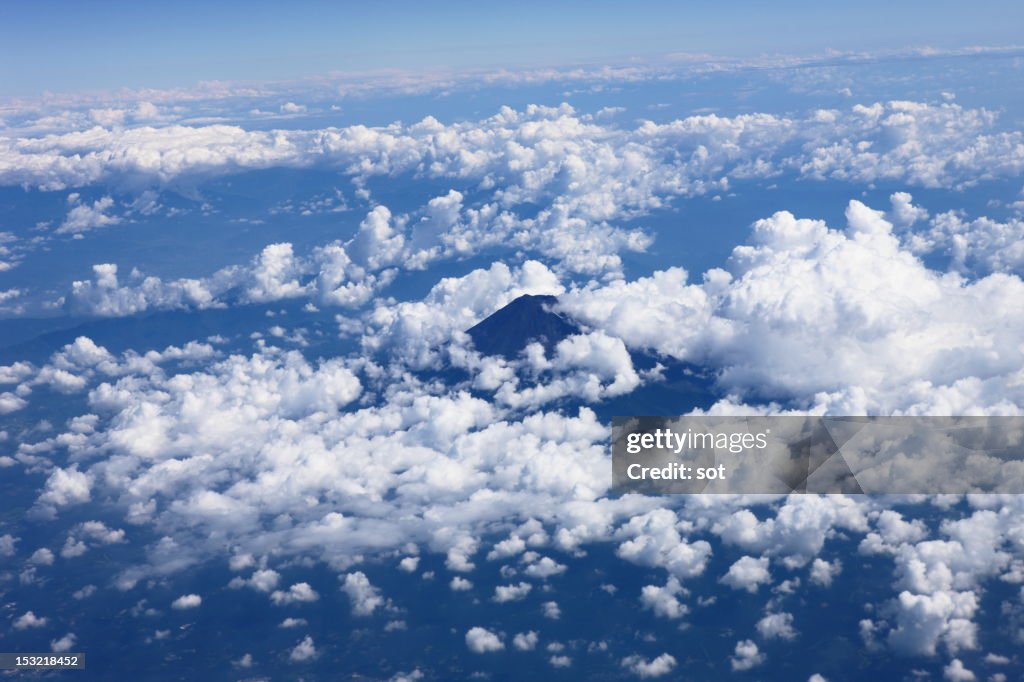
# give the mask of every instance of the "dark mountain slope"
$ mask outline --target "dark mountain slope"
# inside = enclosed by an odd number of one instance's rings
[[[467,331],[471,337],[477,350],[486,355],[499,355],[510,359],[515,357],[531,342],[540,342],[549,354],[558,342],[574,334],[580,333],[580,327],[562,315],[551,310],[558,300],[550,295],[523,295],[497,311]]]

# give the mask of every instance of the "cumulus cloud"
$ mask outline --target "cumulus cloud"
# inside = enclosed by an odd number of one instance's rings
[[[181,308],[185,307],[204,308],[216,305],[215,294],[208,287],[208,283],[195,279],[181,279],[167,283],[156,277],[147,277],[124,287],[118,277],[118,265],[105,263],[93,266],[93,280],[75,280],[66,301],[69,311],[104,316],[122,316],[144,311],[151,308]]]
[[[712,551],[709,543],[705,540],[687,541],[681,531],[688,529],[688,524],[680,520],[675,511],[668,509],[657,509],[633,516],[618,532],[622,535],[630,538],[621,543],[616,551],[619,557],[640,565],[664,567],[669,573],[678,579],[692,578],[702,574]]]
[[[108,131],[88,138],[96,147],[96,162],[84,165],[80,182],[96,182],[108,177],[108,146],[117,148],[123,171],[164,183],[180,175],[229,172],[245,167],[338,165],[356,178],[426,169],[429,174],[494,189],[492,198],[470,208],[458,190],[430,199],[414,217],[394,217],[386,207],[374,206],[351,241],[325,246],[301,261],[278,252],[291,245],[269,245],[268,268],[254,267],[245,295],[255,301],[312,293],[331,305],[363,305],[394,275],[387,267],[420,268],[435,258],[465,256],[496,246],[538,252],[564,270],[595,274],[619,273],[622,251],[646,249],[650,236],[611,225],[664,206],[674,197],[727,187],[729,177],[771,176],[787,169],[817,178],[895,179],[926,186],[943,186],[1020,172],[1024,161],[1020,133],[985,133],[996,124],[992,112],[906,102],[887,102],[840,111],[814,111],[801,121],[761,113],[734,117],[697,116],[660,125],[647,122],[632,131],[585,122],[569,107],[528,107],[523,113],[508,109],[482,121],[446,126],[431,118],[412,125],[320,131],[246,131],[228,126],[186,127]],[[246,274],[245,268],[228,268],[204,280],[146,280],[117,292],[84,280],[68,297],[76,306],[104,314],[122,314],[142,307],[209,306]],[[51,163],[59,176],[81,161],[81,138],[72,143],[53,136],[22,148],[10,170],[16,176],[17,160],[30,161],[30,176]],[[907,193],[895,193],[891,215],[903,226],[922,218]],[[201,163],[193,164],[179,148],[211,147]],[[517,206],[543,206],[535,215],[520,215]],[[100,305],[103,298],[129,298],[135,303]],[[313,281],[304,284],[287,274],[298,269]],[[804,145],[801,155],[787,155],[795,142]],[[65,143],[77,153],[72,162],[63,153]],[[1011,248],[1013,228],[1001,239]],[[137,153],[140,144],[150,153]]]
[[[5,534],[0,536],[0,556],[5,557],[13,556],[16,552],[16,545],[20,539],[10,534]]]
[[[411,216],[392,216],[387,207],[373,207],[353,241],[323,246],[304,260],[278,253],[291,245],[269,245],[266,266],[228,268],[207,278],[163,281],[153,276],[116,288],[82,279],[67,298],[72,309],[106,315],[127,314],[151,307],[203,307],[215,304],[242,279],[243,299],[256,301],[310,294],[331,305],[362,306],[395,275],[391,267],[421,268],[436,258],[466,257],[496,246],[539,253],[563,270],[597,275],[621,272],[621,252],[645,250],[651,242],[649,234],[619,227],[624,221],[666,206],[675,197],[728,189],[730,179],[769,177],[786,171],[813,178],[863,181],[896,180],[935,188],[1019,174],[1024,163],[1020,133],[995,133],[996,115],[983,109],[895,101],[839,110],[817,110],[796,119],[764,114],[694,116],[662,124],[646,122],[631,130],[587,120],[569,107],[528,106],[523,112],[505,108],[489,119],[446,125],[429,117],[415,124],[318,130],[249,131],[228,125],[120,128],[14,140],[0,150],[0,183],[37,185],[46,189],[120,181],[143,187],[257,168],[326,166],[343,169],[360,186],[369,176],[422,173],[460,185],[430,200]],[[74,206],[59,231],[77,232],[118,222],[110,196]],[[895,194],[892,215],[902,226],[920,219],[906,193]],[[464,191],[486,189],[485,195],[468,206]],[[1012,250],[1013,226],[1000,239]],[[138,115],[152,115],[151,103],[143,103]]]
[[[567,668],[572,666],[572,658],[563,654],[558,654],[550,657],[548,661],[551,666],[555,668]]]
[[[982,581],[1003,571],[1010,564],[1011,555],[1002,548],[1007,534],[1017,533],[1006,524],[1013,515],[982,508],[963,519],[944,521],[939,529],[947,538],[903,543],[895,551],[898,597],[894,600],[895,626],[888,632],[888,642],[898,652],[915,655],[934,655],[941,645],[951,654],[978,648],[978,627],[974,619],[980,608],[980,596],[976,590]]]
[[[23,614],[14,620],[12,625],[15,630],[23,630],[40,628],[45,626],[48,620],[46,617],[37,617],[33,611],[28,611]]]
[[[677,662],[673,656],[667,653],[664,653],[649,661],[638,655],[632,655],[625,658],[621,661],[621,665],[634,675],[643,679],[660,677],[666,675],[676,668]]]
[[[304,286],[298,281],[303,269],[294,254],[292,245],[288,243],[276,243],[265,247],[255,261],[246,278],[248,282],[244,293],[248,300],[255,302],[271,301],[298,296],[304,293]]]
[[[312,365],[297,353],[268,350],[250,357],[234,356],[215,361],[200,372],[151,373],[149,364],[125,366],[95,350],[109,365],[114,381],[101,383],[89,392],[89,401],[106,426],[83,430],[67,443],[78,453],[111,447],[136,465],[108,477],[106,460],[91,461],[90,470],[56,469],[38,503],[54,507],[91,499],[92,475],[127,505],[190,548],[149,570],[167,571],[191,561],[207,541],[212,552],[224,537],[237,544],[236,556],[265,554],[269,537],[279,552],[318,551],[328,561],[389,546],[400,547],[413,540],[449,554],[450,566],[466,568],[478,545],[475,534],[503,517],[502,506],[479,501],[469,529],[461,512],[445,511],[446,500],[471,500],[478,489],[489,488],[491,497],[554,515],[560,507],[596,500],[610,483],[604,462],[605,429],[587,409],[575,417],[544,413],[504,422],[491,404],[458,391],[448,395],[418,396],[414,385],[396,392],[378,406],[347,408],[365,390],[362,382],[341,358]],[[562,516],[581,537],[607,524],[581,507]],[[526,567],[536,578],[561,573],[561,564],[537,557]],[[368,519],[362,499],[391,500]],[[298,496],[324,501],[302,511],[291,502]],[[180,536],[184,528],[205,528],[211,539]],[[419,509],[426,498],[437,511],[426,516],[399,510]],[[224,476],[237,483],[227,487],[208,484]],[[535,520],[528,537],[546,537]],[[279,518],[272,528],[264,526],[260,518]],[[293,528],[281,524],[284,511]],[[131,570],[123,579],[137,579]]]
[[[972,682],[977,679],[974,673],[966,668],[960,659],[953,659],[950,663],[943,668],[943,675],[944,679],[950,682]]]
[[[859,552],[867,554],[896,553],[903,544],[918,542],[927,536],[927,529],[921,520],[916,520],[907,521],[899,512],[887,509],[879,512],[875,519],[876,531],[868,533],[861,542],[859,546]]]
[[[449,584],[451,591],[467,591],[473,588],[473,583],[467,579],[463,578],[460,576],[454,576]]]
[[[539,640],[538,633],[535,631],[529,631],[524,633],[517,633],[514,637],[512,643],[513,647],[520,651],[531,651],[535,649]]]
[[[764,663],[766,658],[764,654],[760,652],[756,644],[751,640],[742,640],[736,644],[733,655],[730,658],[730,664],[733,671],[746,671]]]
[[[56,468],[47,479],[43,492],[38,499],[38,504],[47,509],[70,506],[87,502],[91,497],[92,480],[89,475],[78,470],[76,464],[69,468]]]
[[[782,212],[754,223],[751,244],[734,248],[729,269],[706,272],[702,284],[685,284],[685,272],[669,270],[635,282],[577,289],[561,298],[562,308],[583,321],[618,335],[630,348],[647,348],[716,369],[720,389],[755,399],[794,401],[811,412],[940,414],[1017,413],[1021,323],[1008,302],[1024,295],[1024,283],[1017,277],[996,273],[970,282],[954,274],[932,270],[902,245],[884,215],[852,200],[846,209],[846,230],[831,230],[825,223]],[[738,409],[734,401],[726,400],[714,408],[724,413]],[[630,307],[616,305],[623,295],[630,300]],[[830,338],[827,348],[813,340]]]
[[[61,557],[70,558],[83,555],[90,547],[123,543],[126,539],[126,532],[122,529],[110,528],[100,521],[86,521],[76,526],[68,535],[64,546],[61,551]]]
[[[748,556],[744,556],[731,565],[728,571],[719,581],[735,589],[742,589],[754,594],[762,584],[770,584],[771,576],[768,569],[769,561],[766,557],[755,558]]]
[[[711,299],[701,287],[689,285],[687,272],[681,268],[671,268],[631,282],[619,280],[603,286],[592,285],[568,292],[559,299],[560,307],[574,317],[623,339],[632,347],[655,350],[665,354],[686,357],[691,346],[699,336],[701,327],[712,323],[713,304]]]
[[[816,558],[811,564],[810,582],[826,587],[830,586],[833,580],[842,570],[842,565],[841,561],[837,559],[831,562]]]
[[[108,213],[114,205],[113,199],[108,195],[89,204],[75,202],[62,224],[57,228],[56,233],[61,234],[76,234],[97,228],[105,227],[121,223],[121,218]]]
[[[202,599],[199,595],[193,594],[186,594],[188,595],[183,595],[174,600],[171,605],[173,609],[180,610],[186,610],[199,607],[202,603]]]
[[[793,621],[793,616],[789,613],[769,613],[757,622],[756,628],[760,636],[765,639],[776,639],[791,640],[796,638],[797,634],[792,625]]]
[[[466,632],[465,639],[467,647],[474,653],[480,654],[503,650],[505,646],[498,635],[482,627],[477,626],[471,628]]]
[[[543,557],[530,564],[524,571],[527,576],[534,578],[545,580],[551,577],[563,574],[568,567],[555,561],[549,557]]]
[[[233,578],[229,585],[235,588],[246,586],[261,592],[272,592],[277,586],[280,579],[280,573],[271,569],[262,569],[255,571],[247,580],[240,577]]]
[[[63,303],[70,312],[110,317],[130,315],[152,309],[196,309],[221,308],[234,303],[265,303],[299,297],[309,297],[322,304],[356,308],[368,302],[382,288],[392,281],[397,271],[373,272],[353,262],[342,243],[337,242],[317,247],[305,256],[297,256],[291,243],[281,242],[267,245],[247,263],[225,267],[205,277],[167,280],[133,270],[126,282],[118,274],[118,265],[109,263],[93,265],[93,279],[75,280]]]
[[[405,244],[405,235],[400,230],[402,225],[396,225],[396,219],[386,206],[380,205],[373,208],[360,224],[359,231],[347,247],[353,258],[373,270],[396,264],[402,255]]]
[[[1012,273],[1020,276],[1024,273],[1024,221],[1019,217],[1012,217],[1002,221],[983,216],[971,219],[961,212],[947,211],[933,217],[926,229],[916,230],[903,238],[914,253],[943,255],[949,258],[952,268],[968,276],[984,276],[993,273]]]
[[[928,218],[928,211],[922,207],[914,205],[912,195],[906,192],[895,192],[890,197],[891,207],[890,214],[892,218],[892,222],[897,226],[906,228],[915,224]]]
[[[506,107],[488,119],[445,125],[430,116],[407,127],[399,124],[372,128],[360,125],[339,129],[250,131],[227,125],[92,129],[88,132],[21,139],[4,147],[2,183],[33,184],[50,189],[97,183],[120,174],[166,183],[182,175],[207,175],[273,166],[300,167],[329,163],[357,176],[396,173],[423,166],[435,177],[510,178],[503,199],[536,197],[562,181],[572,189],[558,207],[576,209],[591,217],[610,217],[607,196],[619,196],[630,206],[652,202],[655,191],[694,191],[725,173],[740,177],[791,168],[809,177],[858,181],[899,180],[928,187],[970,179],[1020,173],[1020,134],[995,131],[996,113],[983,109],[969,109],[951,102],[935,105],[902,100],[830,110],[813,110],[796,119],[761,113],[724,117],[713,114],[692,116],[661,124],[645,121],[633,130],[586,121],[569,106],[547,107],[532,105],[519,112]],[[793,144],[801,151],[792,156]]]
[[[318,654],[313,638],[307,634],[292,650],[289,655],[290,660],[294,662],[305,662],[316,658]]]
[[[521,583],[510,585],[502,585],[496,586],[494,595],[492,600],[497,603],[502,603],[522,600],[529,594],[532,589],[531,583],[521,582]]]
[[[24,408],[28,403],[25,399],[11,392],[4,392],[0,394],[0,414],[8,414]]]
[[[292,585],[286,590],[276,590],[271,593],[270,598],[273,603],[277,605],[286,605],[298,603],[305,603],[314,602],[319,599],[319,595],[307,582],[300,582]],[[263,587],[271,582],[270,576],[261,576],[264,581]],[[272,581],[276,583],[276,577]]]
[[[73,650],[77,642],[77,636],[73,633],[69,632],[59,639],[51,640],[50,644],[51,650],[56,653],[65,653]]]
[[[252,667],[254,663],[253,656],[247,652],[243,656],[236,660],[232,661],[232,665],[237,668],[244,669],[248,669]]]
[[[652,584],[642,587],[640,600],[643,607],[652,611],[658,616],[673,619],[681,618],[688,613],[688,607],[679,601],[678,595],[686,593],[678,580],[672,575],[664,588]]]
[[[556,344],[552,358],[548,359],[540,343],[532,343],[525,351],[527,358],[522,362],[507,363],[500,367],[484,362],[476,386],[483,389],[496,388],[494,394],[497,400],[514,408],[536,407],[571,395],[591,403],[631,392],[641,384],[641,380],[633,365],[631,356],[621,340],[598,332],[570,336]],[[533,385],[523,386],[519,374],[524,371],[533,377]],[[488,370],[494,370],[493,379],[487,377]],[[501,376],[501,370],[506,370],[507,376]]]
[[[359,616],[370,616],[379,608],[385,605],[385,600],[379,589],[372,585],[366,575],[359,571],[345,575],[343,580],[342,589],[349,598],[353,614]]]

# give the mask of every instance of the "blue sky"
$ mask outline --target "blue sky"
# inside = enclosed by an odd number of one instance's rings
[[[184,86],[203,80],[258,80],[299,78],[336,70],[452,68],[514,66],[651,57],[674,52],[708,53],[721,56],[750,56],[765,53],[803,54],[828,50],[881,50],[913,46],[958,47],[977,44],[1000,45],[1016,43],[1024,20],[1024,4],[1008,0],[969,3],[942,1],[827,3],[788,0],[781,2],[696,2],[586,2],[548,3],[531,0],[513,3],[450,2],[445,4],[409,2],[365,3],[296,2],[287,6],[263,1],[211,3],[52,2],[6,3],[0,9],[0,61],[6,65],[0,88],[1,95],[31,95],[45,91]]]

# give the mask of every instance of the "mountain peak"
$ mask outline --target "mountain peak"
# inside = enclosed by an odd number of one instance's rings
[[[558,299],[550,295],[522,295],[495,312],[467,331],[471,337],[477,350],[486,355],[498,355],[508,358],[515,357],[532,342],[540,342],[549,353],[558,342],[569,336],[580,332],[579,327],[562,315],[553,311]]]

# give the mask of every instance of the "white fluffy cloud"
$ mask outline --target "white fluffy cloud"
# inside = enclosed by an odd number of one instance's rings
[[[789,613],[769,613],[757,622],[756,628],[760,636],[765,639],[776,639],[791,640],[796,638],[797,633],[793,626],[793,616]]]
[[[1024,297],[1024,283],[1017,277],[996,273],[970,282],[955,274],[933,271],[901,245],[884,215],[852,200],[846,210],[846,230],[830,230],[824,223],[781,212],[755,223],[751,243],[734,249],[729,269],[706,272],[703,284],[685,284],[685,273],[674,269],[632,282],[578,289],[560,298],[565,311],[620,337],[631,348],[646,348],[716,368],[720,388],[755,399],[793,401],[812,412],[941,414],[1016,413],[1022,400],[1020,374],[1024,318],[1010,302]],[[739,408],[729,399],[714,409],[725,413]]]
[[[532,589],[531,583],[522,582],[517,584],[496,586],[494,595],[492,600],[497,603],[502,603],[522,600],[529,594]]]
[[[318,654],[313,638],[307,635],[292,649],[289,655],[290,660],[294,662],[304,662],[314,659]]]
[[[276,590],[270,594],[270,598],[273,603],[279,605],[285,605],[297,603],[305,603],[314,602],[319,599],[319,595],[307,582],[300,582],[290,586],[288,590]],[[271,582],[277,582],[268,575],[262,575],[258,577],[263,583],[260,588],[266,587]],[[346,582],[346,592],[348,592],[348,585]],[[352,610],[356,610],[354,605]]]
[[[568,568],[565,564],[561,564],[548,557],[543,557],[533,562],[526,568],[524,572],[528,577],[545,580],[551,577],[563,574]]]
[[[48,620],[47,618],[38,616],[32,611],[27,611],[13,621],[12,625],[15,630],[23,630],[40,628],[45,626]]]
[[[77,466],[73,465],[64,469],[58,468],[52,472],[46,482],[43,493],[38,498],[38,504],[45,508],[50,508],[70,506],[87,502],[91,497],[92,478],[87,474],[78,470]]]
[[[748,556],[744,556],[732,564],[727,572],[719,581],[735,589],[742,589],[754,594],[762,584],[770,584],[771,576],[768,569],[769,561],[766,557],[755,558]]]
[[[503,650],[504,644],[497,634],[479,626],[470,628],[466,633],[465,638],[467,647],[474,653],[480,654]]]
[[[756,644],[751,640],[742,640],[736,644],[733,655],[730,658],[730,664],[733,671],[744,671],[749,670],[763,663],[766,658],[764,654],[760,652]]]
[[[0,556],[6,557],[13,556],[16,552],[16,545],[19,541],[19,539],[10,534],[0,535]]]
[[[275,590],[280,580],[280,574],[272,569],[262,569],[255,571],[247,580],[240,577],[233,578],[229,586],[236,588],[247,586],[258,591],[268,593]]]
[[[172,602],[171,607],[177,610],[186,610],[199,607],[202,603],[202,597],[196,594],[187,594],[179,597]]]
[[[28,404],[26,400],[20,396],[10,392],[0,393],[0,414],[8,414],[22,409]]]
[[[460,576],[454,576],[448,585],[452,591],[467,591],[473,588],[473,583],[467,579]]]
[[[507,181],[499,196],[504,203],[531,200],[563,182],[570,190],[555,206],[591,217],[607,218],[614,209],[607,197],[617,195],[627,208],[657,202],[657,192],[698,190],[722,173],[742,177],[793,169],[809,177],[868,182],[885,179],[935,186],[1020,173],[1022,161],[1020,133],[997,131],[995,112],[956,105],[892,101],[832,110],[814,110],[797,119],[761,113],[734,116],[698,115],[661,124],[645,121],[633,130],[586,121],[565,103],[559,107],[529,106],[519,112],[506,107],[485,120],[445,125],[430,116],[414,124],[371,128],[359,125],[338,129],[249,131],[230,125],[111,128],[33,138],[5,139],[0,151],[0,183],[56,189],[102,182],[125,176],[166,183],[178,177],[219,174],[241,169],[327,165],[357,176],[402,172],[421,167],[435,177],[503,178]]]
[[[324,165],[341,168],[360,184],[367,176],[421,172],[492,193],[469,207],[458,189],[433,198],[411,216],[393,216],[385,206],[373,207],[350,242],[325,245],[303,260],[283,251],[291,245],[269,245],[254,267],[227,268],[205,279],[161,280],[152,276],[119,288],[114,272],[79,282],[67,298],[72,308],[104,315],[126,314],[150,307],[211,306],[223,293],[241,284],[246,300],[263,301],[315,292],[325,304],[362,306],[394,276],[394,267],[421,268],[435,258],[464,257],[495,246],[539,253],[565,271],[602,275],[621,272],[620,252],[645,250],[652,240],[643,232],[614,226],[668,204],[673,197],[728,189],[729,178],[768,177],[787,170],[813,177],[863,181],[896,180],[927,186],[951,186],[993,177],[1019,174],[1024,166],[1021,133],[994,133],[995,114],[958,106],[891,102],[841,111],[816,111],[799,120],[759,113],[734,117],[696,116],[659,125],[647,121],[632,131],[585,121],[567,105],[556,108],[532,106],[520,112],[506,108],[489,119],[446,126],[430,117],[410,126],[364,127],[310,131],[248,131],[229,126],[110,129],[24,140],[0,153],[11,157],[6,169],[0,161],[0,181],[49,187],[105,181],[126,174],[140,177],[142,184],[249,168]],[[991,268],[1017,267],[1021,258],[1012,238],[1021,231],[1017,223],[982,222],[964,227],[950,213],[918,247],[951,242],[955,233],[957,253],[990,254],[1000,245],[1005,254]],[[118,221],[104,213],[112,199],[73,207],[66,230]],[[893,217],[904,226],[924,216],[906,193],[893,194]],[[701,303],[686,295],[679,304],[688,308]],[[300,283],[300,273],[314,281]]]
[[[124,287],[118,276],[117,264],[99,264],[93,266],[94,279],[75,281],[67,298],[67,303],[71,311],[104,316],[124,316],[154,308],[172,308],[187,307],[204,308],[216,305],[215,293],[209,290],[207,283],[196,279],[182,279],[167,283],[156,277],[147,277]]]
[[[617,553],[619,557],[640,565],[664,567],[675,578],[682,580],[702,574],[711,554],[711,546],[706,540],[687,541],[682,535],[689,527],[686,521],[680,521],[675,512],[669,509],[658,509],[632,517],[617,533],[628,538],[618,548]]]
[[[430,117],[411,125],[314,130],[248,131],[233,125],[109,128],[35,138],[5,139],[0,146],[0,183],[47,188],[123,182],[138,188],[257,168],[322,166],[343,170],[359,186],[370,176],[422,174],[459,185],[406,216],[393,216],[385,206],[374,207],[362,222],[358,235],[346,244],[325,245],[303,263],[280,252],[286,245],[269,245],[267,268],[229,268],[208,278],[163,281],[152,276],[119,288],[108,272],[102,282],[82,280],[67,298],[74,309],[105,315],[125,314],[150,307],[210,306],[241,277],[246,300],[264,301],[316,291],[323,303],[348,306],[363,305],[395,275],[392,267],[421,268],[436,258],[464,257],[495,247],[538,253],[565,271],[601,275],[621,272],[621,252],[646,250],[652,239],[642,231],[620,227],[626,221],[670,204],[672,198],[727,190],[731,180],[794,173],[813,178],[872,182],[885,179],[936,188],[1019,174],[1024,166],[1021,132],[996,132],[996,114],[983,109],[894,101],[841,110],[813,111],[798,119],[764,114],[694,116],[662,124],[644,122],[632,130],[587,119],[568,107],[529,106],[521,112],[506,108],[488,119],[445,125]],[[932,244],[956,233],[958,251],[991,252],[999,244],[1007,254],[994,268],[1021,261],[1012,239],[1020,225],[989,222],[961,229],[951,217],[937,227]],[[76,204],[58,231],[78,232],[122,221],[109,213],[114,201],[108,195],[90,204]],[[894,194],[893,215],[903,225],[921,219],[905,193]],[[301,283],[295,276],[301,264],[314,282]],[[467,206],[466,194],[474,190],[484,195]],[[963,243],[962,234],[978,234],[979,243]]]
[[[664,587],[653,585],[644,586],[641,591],[640,601],[643,607],[652,611],[655,615],[671,619],[679,619],[688,613],[688,607],[679,601],[678,596],[685,593],[677,578],[672,576]]]
[[[517,633],[514,637],[512,643],[513,647],[520,651],[531,651],[535,649],[539,640],[538,632],[534,631],[528,631],[524,633]]]
[[[123,543],[126,539],[126,532],[122,529],[110,528],[100,521],[86,521],[76,526],[68,535],[64,546],[61,552],[61,557],[68,558],[80,556],[88,551],[90,547]]]
[[[628,656],[621,661],[621,665],[634,675],[643,679],[660,677],[666,675],[676,668],[677,662],[673,656],[667,653],[664,653],[651,660],[647,660],[638,655]]]
[[[379,589],[372,585],[366,575],[359,571],[347,574],[343,579],[342,588],[350,600],[353,614],[359,616],[370,616],[379,608],[384,606],[386,602]]]
[[[232,302],[263,303],[299,297],[310,297],[322,304],[356,308],[370,301],[377,292],[392,281],[397,271],[393,269],[379,272],[365,268],[350,258],[344,244],[336,242],[315,248],[306,256],[297,256],[291,243],[284,242],[267,245],[248,264],[225,267],[206,277],[166,280],[132,271],[127,281],[118,276],[119,266],[110,263],[93,265],[93,279],[74,281],[64,303],[71,312],[103,316],[124,316],[152,309],[200,309],[224,307]]]
[[[1012,217],[1003,222],[986,217],[968,219],[960,212],[949,211],[934,216],[926,229],[914,231],[905,238],[910,248],[917,253],[940,253],[949,257],[953,268],[968,275],[986,275],[992,273],[1007,273],[1024,274],[1024,221],[1019,217]]]
[[[811,563],[810,582],[826,587],[830,586],[835,577],[841,573],[842,569],[842,565],[841,561],[837,559],[831,562],[817,558]]]
[[[598,511],[597,500],[611,482],[603,442],[607,431],[587,409],[575,417],[542,413],[504,422],[495,406],[459,391],[435,396],[418,394],[417,384],[391,386],[383,403],[354,409],[351,405],[368,387],[340,358],[313,365],[296,353],[268,350],[250,357],[233,356],[211,363],[204,370],[178,373],[151,372],[152,364],[127,362],[95,349],[111,374],[88,394],[100,421],[60,439],[80,464],[53,471],[38,503],[53,510],[90,500],[95,485],[121,500],[133,522],[152,522],[180,541],[171,561],[155,563],[149,570],[166,571],[198,559],[205,545],[237,544],[239,555],[311,551],[342,566],[346,556],[417,542],[449,554],[449,565],[466,571],[478,546],[477,534],[506,517],[505,508],[537,509],[548,522],[560,517],[578,538],[606,532],[618,512]],[[564,570],[559,563],[536,556],[525,568],[533,577],[550,577]],[[519,530],[533,542],[547,542],[542,526],[536,519]],[[86,454],[113,449],[118,459],[90,458]],[[188,528],[202,528],[209,539],[191,538]],[[411,513],[426,503],[433,507],[430,514]],[[294,499],[321,500],[295,508]],[[265,527],[261,518],[277,518],[273,527]],[[139,575],[129,570],[123,577],[129,583]]]
[[[70,652],[76,645],[77,641],[77,636],[73,633],[69,632],[59,639],[51,640],[51,651],[58,653]]]
[[[963,519],[943,521],[941,531],[947,539],[922,540],[912,543],[919,535],[903,532],[908,541],[895,548],[898,597],[894,603],[896,613],[894,627],[888,632],[888,642],[895,650],[916,655],[934,655],[940,645],[952,654],[978,648],[978,627],[974,619],[980,609],[980,597],[977,589],[985,579],[999,574],[1009,566],[1011,559],[1007,540],[1020,534],[1020,525],[1016,517],[1019,502],[1015,500],[996,511],[982,507]],[[980,506],[986,507],[1000,502],[979,500]]]
[[[973,682],[977,679],[974,673],[966,668],[960,659],[953,659],[950,663],[943,668],[943,678],[949,682]]]
[[[75,201],[66,218],[56,231],[59,234],[69,233],[75,234],[98,228],[119,224],[122,218],[112,215],[107,212],[114,206],[114,200],[109,196],[105,196],[89,204]]]

